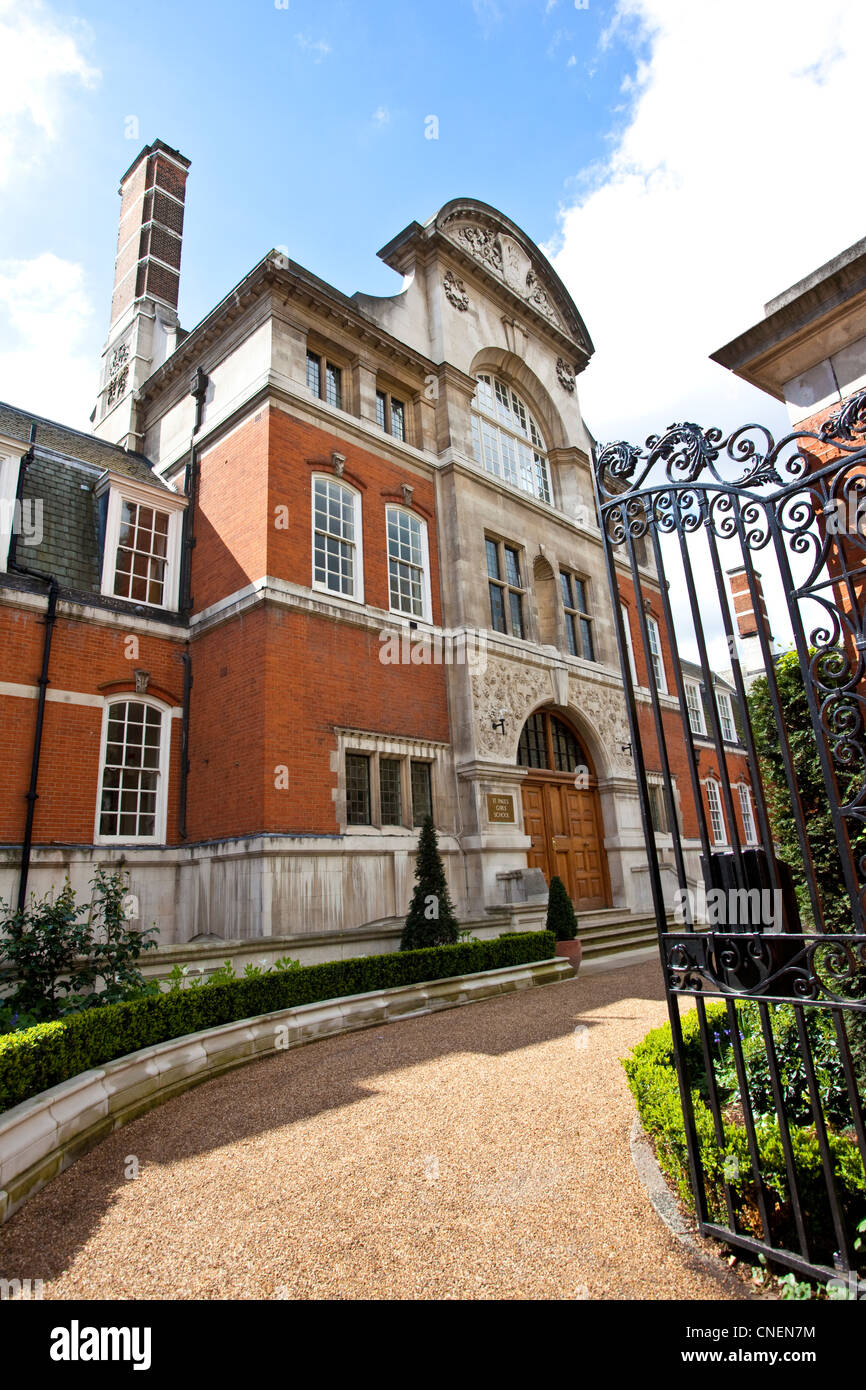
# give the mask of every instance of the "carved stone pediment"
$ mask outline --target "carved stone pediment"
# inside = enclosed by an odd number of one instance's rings
[[[473,214],[467,209],[458,208],[447,216],[439,227],[446,237],[563,333],[573,333],[580,319],[575,315],[576,323],[568,323],[556,301],[561,297],[561,287],[557,290],[550,272],[518,239],[479,214]],[[575,335],[581,343],[585,335],[580,333]]]

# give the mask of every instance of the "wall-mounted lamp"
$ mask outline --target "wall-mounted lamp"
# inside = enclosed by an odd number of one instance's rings
[[[505,719],[508,712],[504,710],[499,710],[499,719],[492,718],[492,728],[495,729],[499,728],[500,732],[504,737],[505,733]]]
[[[632,744],[629,740],[629,742],[620,743],[620,751],[625,754],[632,755]]]

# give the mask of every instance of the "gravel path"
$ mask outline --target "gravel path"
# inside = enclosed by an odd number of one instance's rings
[[[654,962],[585,975],[570,981],[312,1044],[242,1068],[170,1101],[113,1135],[50,1184],[0,1230],[0,1276],[45,1279],[45,1298],[122,1298],[715,1299],[720,1286],[689,1259],[655,1214],[631,1163],[628,1135],[635,1111],[618,1058],[666,1017],[659,966]],[[130,1155],[138,1159],[139,1177],[127,1179]]]

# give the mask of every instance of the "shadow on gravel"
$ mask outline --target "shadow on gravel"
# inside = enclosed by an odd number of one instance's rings
[[[544,986],[313,1042],[235,1069],[175,1097],[115,1132],[53,1180],[0,1229],[0,1278],[41,1277],[46,1283],[62,1274],[96,1230],[128,1181],[125,1172],[127,1156],[135,1154],[142,1170],[192,1158],[310,1118],[325,1111],[351,1106],[377,1092],[375,1078],[456,1053],[496,1057],[574,1034],[576,1047],[588,1046],[593,1031],[606,1025],[591,1013],[628,999],[664,1001],[664,990],[659,962],[651,962],[595,973],[560,984]],[[610,1021],[630,1018],[626,1009],[607,1016]],[[487,1030],[480,1049],[478,1035],[480,1023]],[[37,1249],[39,1269],[30,1269]]]

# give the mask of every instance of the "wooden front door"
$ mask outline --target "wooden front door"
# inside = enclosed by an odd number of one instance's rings
[[[609,897],[598,793],[594,787],[578,790],[570,778],[543,779],[531,773],[522,787],[525,832],[533,842],[527,856],[529,867],[541,868],[548,883],[554,874],[562,878],[577,911],[589,911],[609,906]]]
[[[577,910],[590,911],[611,905],[599,796],[594,775],[583,778],[583,785],[574,775],[579,766],[588,775],[591,770],[576,737],[558,716],[544,712],[530,717],[521,738],[518,762],[529,769],[522,787],[524,829],[531,842],[527,855],[528,867],[541,869],[548,883],[554,874],[562,879]]]

